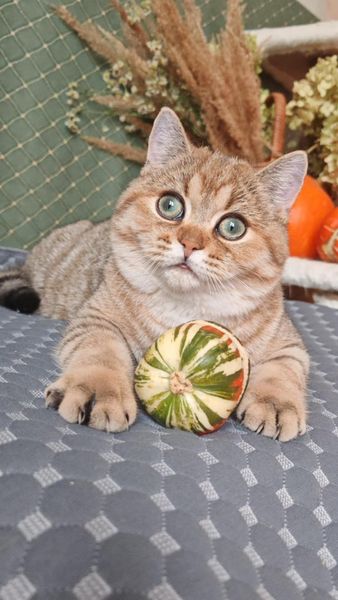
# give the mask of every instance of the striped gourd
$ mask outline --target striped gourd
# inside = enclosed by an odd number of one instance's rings
[[[201,434],[209,433],[221,427],[239,402],[245,390],[249,372],[249,362],[247,353],[241,344],[229,331],[214,323],[199,320],[186,323],[170,330],[161,335],[145,354],[136,369],[135,380],[136,391],[146,411],[158,422],[167,427],[175,427]]]

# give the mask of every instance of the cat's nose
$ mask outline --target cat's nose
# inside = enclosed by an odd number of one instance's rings
[[[184,249],[184,257],[188,259],[193,252],[193,251],[198,250],[202,247],[195,241],[194,241],[187,239],[183,239],[179,241],[182,245]]]

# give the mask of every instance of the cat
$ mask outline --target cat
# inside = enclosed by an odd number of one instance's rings
[[[179,119],[171,109],[163,108],[155,120],[148,144],[147,161],[140,174],[122,194],[112,220],[97,224],[83,221],[56,230],[34,248],[22,270],[9,272],[0,276],[0,302],[20,309],[20,295],[40,303],[39,312],[50,317],[71,320],[56,353],[63,371],[61,376],[45,390],[46,405],[55,409],[69,422],[86,424],[95,428],[115,432],[128,429],[137,417],[137,405],[133,387],[134,366],[147,348],[166,329],[194,319],[212,320],[231,330],[247,348],[252,363],[248,388],[237,409],[237,417],[251,430],[286,442],[306,430],[306,384],[309,367],[308,355],[298,334],[285,313],[281,283],[281,273],[288,254],[287,224],[288,212],[302,185],[307,169],[306,153],[298,151],[285,155],[262,169],[251,167],[247,161],[192,146]]]

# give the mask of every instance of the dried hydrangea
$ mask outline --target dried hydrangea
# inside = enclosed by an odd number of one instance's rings
[[[314,67],[310,69],[305,78],[295,83],[293,89],[293,98],[287,106],[287,114],[290,129],[300,131],[302,136],[306,136],[307,140],[310,168],[313,174],[323,181],[338,186],[338,55],[328,57],[319,59]]]
[[[70,107],[66,114],[67,120],[66,118],[65,124],[69,131],[74,134],[79,132],[80,115],[82,111],[83,107],[78,89],[78,85],[75,81],[68,84],[68,89],[66,93],[67,99],[67,103]]]
[[[113,64],[111,68],[103,72],[102,76],[107,88],[107,90],[110,94],[114,96],[128,98],[132,94],[137,92],[137,88],[133,83],[133,76],[127,64],[120,60]]]
[[[205,130],[201,115],[197,112],[193,102],[183,85],[179,89],[166,70],[168,60],[164,54],[161,41],[153,39],[146,44],[149,51],[149,57],[146,62],[148,74],[144,81],[145,88],[142,95],[127,64],[120,60],[113,64],[111,68],[103,72],[103,79],[108,93],[116,98],[127,100],[132,99],[134,108],[132,114],[153,120],[156,115],[155,99],[157,104],[159,100],[164,104],[172,106],[182,119],[189,123],[193,122],[195,127],[190,127],[196,135],[203,138],[205,134]],[[130,133],[136,130],[135,126],[128,123],[127,117],[130,112],[126,104],[126,114],[118,116],[121,123],[125,123],[125,130]]]
[[[150,0],[126,0],[124,7],[127,13],[131,23],[136,24],[134,23],[139,23],[143,20],[149,15],[151,8],[151,4]]]
[[[246,44],[253,58],[255,70],[257,75],[260,75],[262,72],[262,57],[260,49],[257,43],[257,39],[255,35],[253,34],[247,33],[245,37],[246,39]]]
[[[273,131],[273,123],[275,111],[273,102],[268,103],[267,101],[270,95],[270,91],[268,89],[262,88],[260,94],[260,102],[262,125],[262,134],[266,149],[270,150],[271,146]],[[267,153],[270,154],[270,152]]]

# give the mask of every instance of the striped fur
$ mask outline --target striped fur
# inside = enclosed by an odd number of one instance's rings
[[[133,374],[136,362],[156,338],[167,329],[190,320],[205,319],[217,322],[235,333],[249,352],[252,368],[248,389],[238,408],[238,416],[248,428],[285,441],[305,432],[306,412],[305,395],[308,370],[308,357],[299,336],[284,311],[280,277],[288,252],[286,225],[288,207],[300,186],[305,173],[305,159],[297,153],[258,173],[248,163],[190,146],[175,115],[169,115],[175,125],[171,134],[167,111],[165,134],[157,135],[156,124],[150,142],[149,160],[141,174],[122,195],[113,219],[98,225],[82,222],[55,231],[34,249],[26,265],[25,273],[41,297],[40,313],[71,320],[58,352],[63,375],[46,390],[46,402],[70,422],[83,422],[99,429],[118,431],[125,429],[135,420],[137,411],[133,387]],[[168,221],[159,216],[155,205],[160,195],[169,190],[178,192],[185,202],[185,214],[182,221]],[[241,213],[248,225],[247,233],[240,240],[229,242],[217,235],[216,225],[225,213]],[[184,244],[188,244],[191,250],[187,260],[190,270],[174,266],[184,261]]]
[[[31,286],[30,278],[20,269],[13,269],[3,272],[0,271],[0,304],[12,310],[18,311],[23,313],[30,314],[34,312],[39,308],[40,300],[38,293]]]

